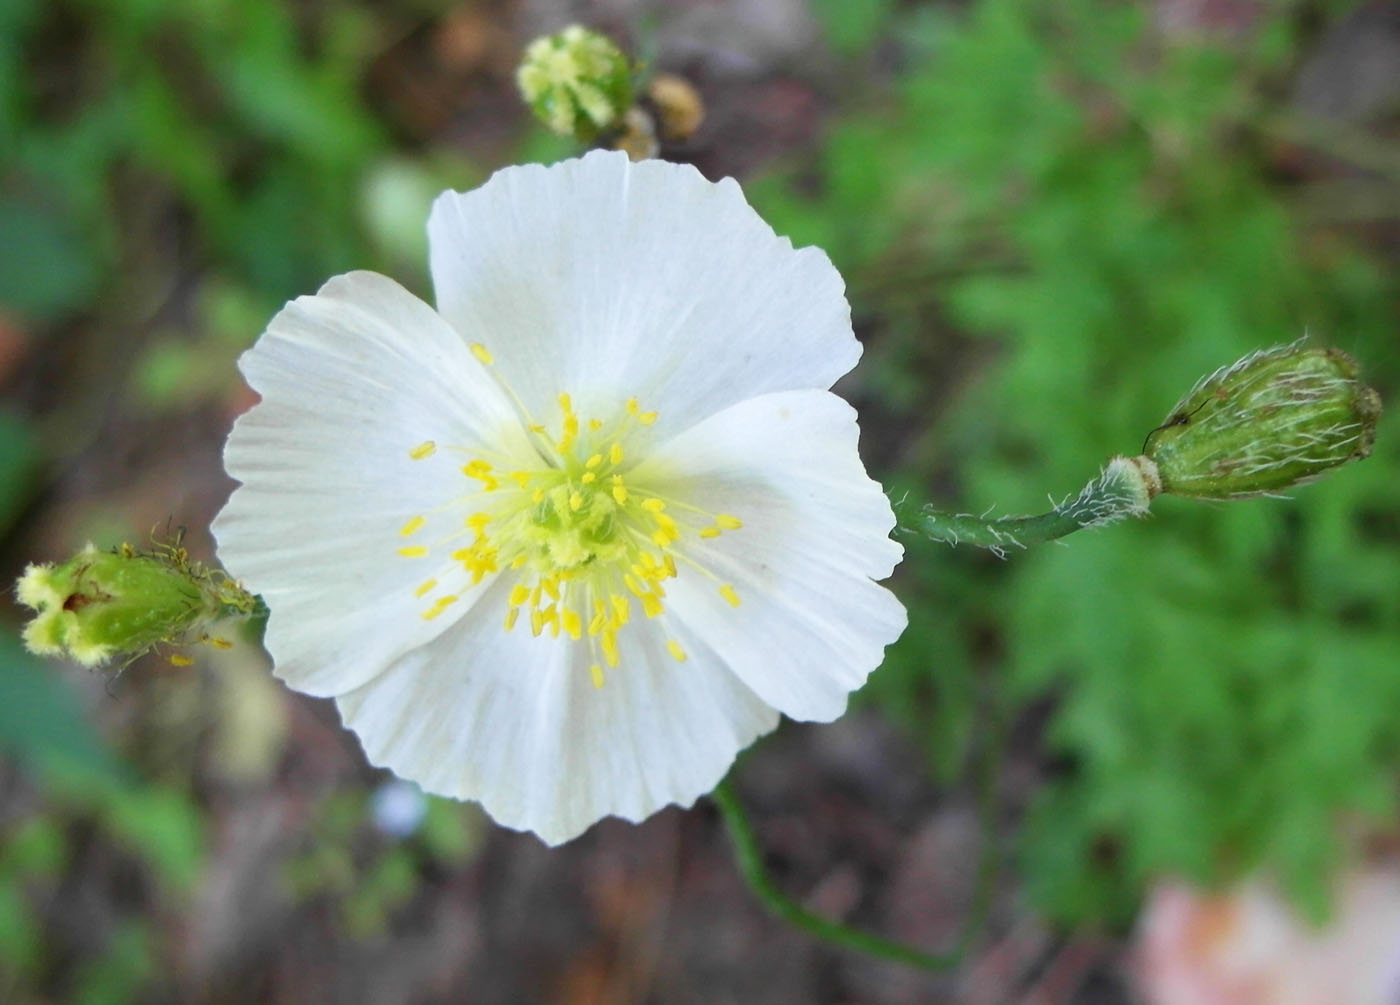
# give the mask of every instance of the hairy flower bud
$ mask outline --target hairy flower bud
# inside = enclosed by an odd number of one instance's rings
[[[602,131],[614,125],[632,105],[631,66],[622,51],[606,36],[574,24],[556,34],[539,38],[531,42],[517,71],[517,82],[522,96],[540,121],[556,134],[573,136],[582,142],[589,142]]]
[[[1310,480],[1350,460],[1369,455],[1382,406],[1376,391],[1357,380],[1357,362],[1340,350],[1295,343],[1253,353],[1201,380],[1147,439],[1142,453],[1156,464],[1163,492],[1187,497],[1227,499],[1279,491]]]
[[[229,614],[254,615],[260,602],[225,577],[189,560],[181,548],[166,545],[151,553],[139,553],[126,546],[105,553],[90,545],[62,564],[31,564],[16,584],[18,601],[37,612],[22,633],[26,646],[37,655],[54,656],[65,655],[84,666],[97,666],[115,658],[137,656],[159,643],[202,641],[198,631]]]

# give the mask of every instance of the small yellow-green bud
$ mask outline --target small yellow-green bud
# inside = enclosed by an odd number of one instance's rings
[[[517,82],[522,96],[540,121],[554,132],[588,142],[619,121],[632,104],[632,68],[623,52],[607,37],[574,24],[556,34],[539,38],[531,42],[517,71]]]
[[[1378,392],[1357,380],[1358,366],[1352,358],[1338,349],[1308,346],[1297,342],[1254,353],[1203,379],[1171,412],[1163,424],[1149,435],[1143,453],[1156,464],[1163,492],[1192,498],[1237,498],[1279,491],[1320,476],[1328,470],[1370,453],[1381,408]]]
[[[67,656],[83,666],[94,667],[120,657],[134,657],[158,644],[204,640],[197,631],[231,613],[254,615],[259,607],[257,600],[221,575],[189,561],[180,547],[166,547],[150,553],[139,553],[125,546],[105,553],[90,545],[62,564],[31,564],[16,584],[17,600],[36,612],[22,634],[27,648],[41,656]]]

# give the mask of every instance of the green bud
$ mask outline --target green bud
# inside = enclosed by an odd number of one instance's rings
[[[1276,492],[1310,480],[1352,459],[1369,455],[1382,405],[1376,391],[1357,380],[1358,366],[1350,356],[1333,348],[1309,347],[1297,342],[1254,353],[1203,379],[1147,438],[1143,454],[1155,463],[1163,492],[1187,497],[1225,499]]]
[[[16,584],[18,601],[37,612],[23,631],[23,641],[32,652],[46,656],[66,655],[83,666],[94,667],[119,657],[134,658],[158,644],[208,641],[224,644],[200,632],[210,624],[230,614],[254,615],[260,602],[221,574],[189,561],[183,549],[166,545],[150,553],[139,553],[126,546],[104,553],[90,545],[65,563],[30,565]]]
[[[632,104],[632,69],[625,55],[610,39],[575,24],[556,34],[535,39],[527,48],[522,62],[517,71],[517,82],[522,96],[540,121],[556,134],[573,136],[582,142],[589,142],[601,132],[617,123]]]

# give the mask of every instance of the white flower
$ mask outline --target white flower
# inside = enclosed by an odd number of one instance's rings
[[[223,563],[272,609],[265,640],[279,676],[302,692],[333,697],[371,760],[439,795],[478,800],[501,823],[562,843],[610,813],[636,822],[669,803],[688,804],[717,785],[739,750],[776,725],[779,711],[799,720],[833,720],[905,626],[904,608],[879,584],[900,558],[889,503],[859,461],[854,410],[825,389],[859,358],[840,277],[820,250],[794,250],[754,214],[732,179],[713,185],[692,168],[599,151],[558,165],[505,168],[475,192],[442,194],[428,221],[438,313],[388,279],[365,271],[338,277],[282,310],[240,366],[262,401],[238,421],[226,449],[227,470],[242,483],[214,524]]]

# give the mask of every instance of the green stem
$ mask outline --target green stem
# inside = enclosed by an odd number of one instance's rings
[[[1023,548],[1057,539],[1082,529],[1109,524],[1127,517],[1146,515],[1150,498],[1159,491],[1155,467],[1147,458],[1114,457],[1076,496],[1067,498],[1048,512],[1033,516],[1018,516],[993,519],[970,514],[941,511],[930,505],[919,506],[905,502],[894,505],[900,530],[952,545],[965,544],[986,548],[1000,555],[1010,548]]]
[[[999,860],[995,831],[995,781],[999,773],[1001,743],[999,726],[991,731],[979,775],[979,813],[982,849],[979,861],[972,910],[950,951],[933,953],[848,926],[814,913],[783,893],[769,875],[755,833],[728,778],[711,793],[730,833],[740,873],[754,894],[780,919],[820,939],[862,953],[928,971],[947,971],[959,967],[971,942],[980,931],[988,911]]]

